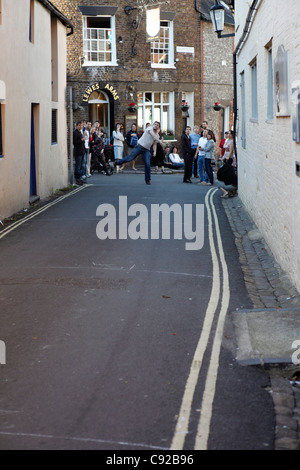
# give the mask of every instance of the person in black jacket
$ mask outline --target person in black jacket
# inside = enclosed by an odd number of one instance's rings
[[[183,182],[186,183],[192,183],[191,179],[192,175],[192,170],[194,154],[191,147],[191,137],[190,139],[191,127],[187,126],[181,137],[182,147],[182,155],[185,163],[184,168],[184,173]]]
[[[76,184],[80,185],[84,184],[82,179],[84,167],[83,162],[84,164],[85,147],[84,143],[85,139],[81,131],[83,127],[81,120],[76,123],[76,128],[73,132],[73,143],[74,149],[73,156],[74,154],[75,164],[74,173]]]
[[[217,178],[216,183],[219,188],[223,193],[222,198],[228,197],[232,197],[237,190],[237,176],[234,168],[232,165],[234,160],[230,157],[224,161],[224,163],[219,169],[217,173]]]

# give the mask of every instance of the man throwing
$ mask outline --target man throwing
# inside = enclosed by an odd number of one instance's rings
[[[118,165],[134,160],[137,156],[141,154],[143,158],[145,167],[145,178],[146,184],[151,185],[151,168],[150,164],[152,155],[150,150],[152,145],[160,143],[160,145],[163,145],[159,138],[158,130],[160,129],[160,122],[155,121],[152,126],[147,127],[142,135],[139,139],[136,145],[133,149],[130,155],[118,161]]]

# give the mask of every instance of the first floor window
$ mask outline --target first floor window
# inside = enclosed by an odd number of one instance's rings
[[[115,17],[92,16],[94,17],[83,17],[83,33],[84,55],[84,65],[93,65],[106,64],[116,65],[116,55],[115,32]]]
[[[32,43],[34,43],[34,1],[36,0],[30,0],[30,4],[29,19],[29,41]]]
[[[268,89],[267,102],[267,119],[271,121],[274,117],[273,106],[273,63],[272,52],[272,48],[271,48],[267,51],[268,57],[268,81],[267,85]]]
[[[252,119],[258,119],[258,96],[257,75],[257,65],[256,61],[252,63],[251,68],[251,94],[252,114]]]
[[[163,132],[174,133],[174,94],[167,92],[140,92],[138,95],[138,122],[139,130],[144,130],[147,123],[153,124],[154,120],[161,123],[161,131]]]
[[[161,21],[160,26],[160,37],[157,39],[151,42],[151,63],[152,67],[163,67],[174,66],[174,59],[173,36],[173,21]]]

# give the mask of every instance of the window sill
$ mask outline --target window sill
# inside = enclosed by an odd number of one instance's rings
[[[266,122],[268,124],[274,124],[274,119],[273,118],[271,119],[266,119],[265,123]]]
[[[118,66],[118,63],[106,62],[86,62],[81,66],[84,67],[93,67],[110,66]]]
[[[250,118],[250,120],[248,120],[252,123],[254,123],[258,124],[258,118]]]
[[[171,65],[165,64],[160,65],[158,64],[151,64],[151,68],[162,69],[176,69],[176,67]]]

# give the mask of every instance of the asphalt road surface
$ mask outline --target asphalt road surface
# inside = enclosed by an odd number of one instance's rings
[[[244,283],[233,236],[220,197],[220,190],[195,184],[182,184],[182,175],[153,175],[151,186],[147,186],[141,174],[115,174],[110,177],[95,173],[88,184],[43,207],[0,233],[0,339],[5,345],[5,364],[0,365],[0,449],[52,449],[126,451],[136,452],[146,450],[150,452],[241,449],[246,450],[272,449],[274,436],[273,404],[268,389],[268,378],[260,368],[241,367],[235,360],[235,340],[230,320],[230,312],[252,307]],[[164,210],[173,206],[174,216],[169,223],[166,211],[160,220],[155,211],[158,204],[165,204]],[[198,250],[190,249],[197,240]]]

